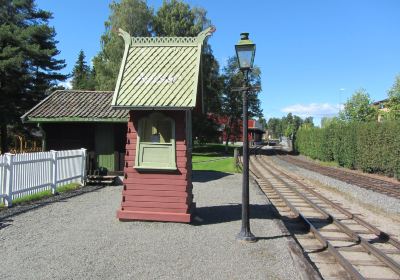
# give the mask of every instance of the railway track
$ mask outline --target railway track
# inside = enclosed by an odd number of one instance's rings
[[[400,242],[367,222],[357,215],[350,212],[338,204],[331,201],[319,193],[310,185],[298,177],[274,166],[264,156],[260,155],[250,157],[250,168],[259,186],[279,211],[288,220],[301,222],[310,233],[317,245],[313,247],[309,256],[311,260],[319,254],[325,254],[325,259],[334,259],[335,263],[325,265],[325,270],[329,271],[329,266],[338,265],[341,269],[337,269],[335,278],[364,279],[400,279]],[[321,276],[328,278],[332,277],[332,270],[336,270],[331,267],[329,276],[322,269]],[[305,246],[299,241],[300,245],[306,250]]]
[[[309,162],[303,160],[297,159],[293,156],[287,155],[278,155],[278,158],[305,169],[320,173],[320,174],[325,175],[356,186],[384,194],[393,197],[400,199],[400,183],[397,184],[376,178],[371,177],[362,175],[347,171],[329,167],[322,166]]]

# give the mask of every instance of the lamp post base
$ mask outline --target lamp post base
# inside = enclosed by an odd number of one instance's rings
[[[257,242],[257,238],[249,231],[245,229],[243,229],[237,234],[236,239],[238,241],[247,242],[252,243]]]

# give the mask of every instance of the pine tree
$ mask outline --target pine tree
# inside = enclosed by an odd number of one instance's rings
[[[59,53],[56,46],[55,33],[55,29],[48,25],[48,20],[52,17],[51,13],[37,8],[33,0],[2,0],[0,4],[0,116],[1,150],[4,154],[8,149],[7,137],[8,133],[7,128],[11,126],[14,128],[21,127],[19,118],[26,110],[30,108],[43,98],[47,89],[55,85],[57,81],[65,80],[66,76],[59,73],[58,71],[65,67],[65,62],[55,58]]]
[[[72,72],[72,88],[78,90],[93,90],[95,89],[94,80],[94,76],[92,71],[85,61],[85,55],[82,49],[79,53],[78,57],[77,62],[76,62]]]

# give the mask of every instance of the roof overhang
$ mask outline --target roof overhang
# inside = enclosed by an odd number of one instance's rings
[[[24,123],[78,123],[76,122],[83,123],[126,123],[128,122],[128,118],[120,119],[122,118],[86,118],[72,117],[68,117],[62,118],[64,117],[48,118],[36,118],[32,117],[24,120]]]
[[[182,110],[180,111],[190,110],[194,108],[192,107],[160,107],[142,106],[112,106],[113,109],[120,110],[144,110],[142,111],[149,110],[149,111],[152,110]]]

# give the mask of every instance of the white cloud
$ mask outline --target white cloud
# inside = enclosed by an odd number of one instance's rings
[[[321,103],[312,103],[310,104],[297,104],[288,106],[282,109],[281,111],[287,113],[291,113],[297,115],[301,117],[313,116],[314,117],[333,116],[337,114],[340,110],[341,106],[337,104]]]
[[[66,89],[71,89],[72,87],[72,78],[70,78],[63,82],[61,82],[57,85],[62,86]]]

